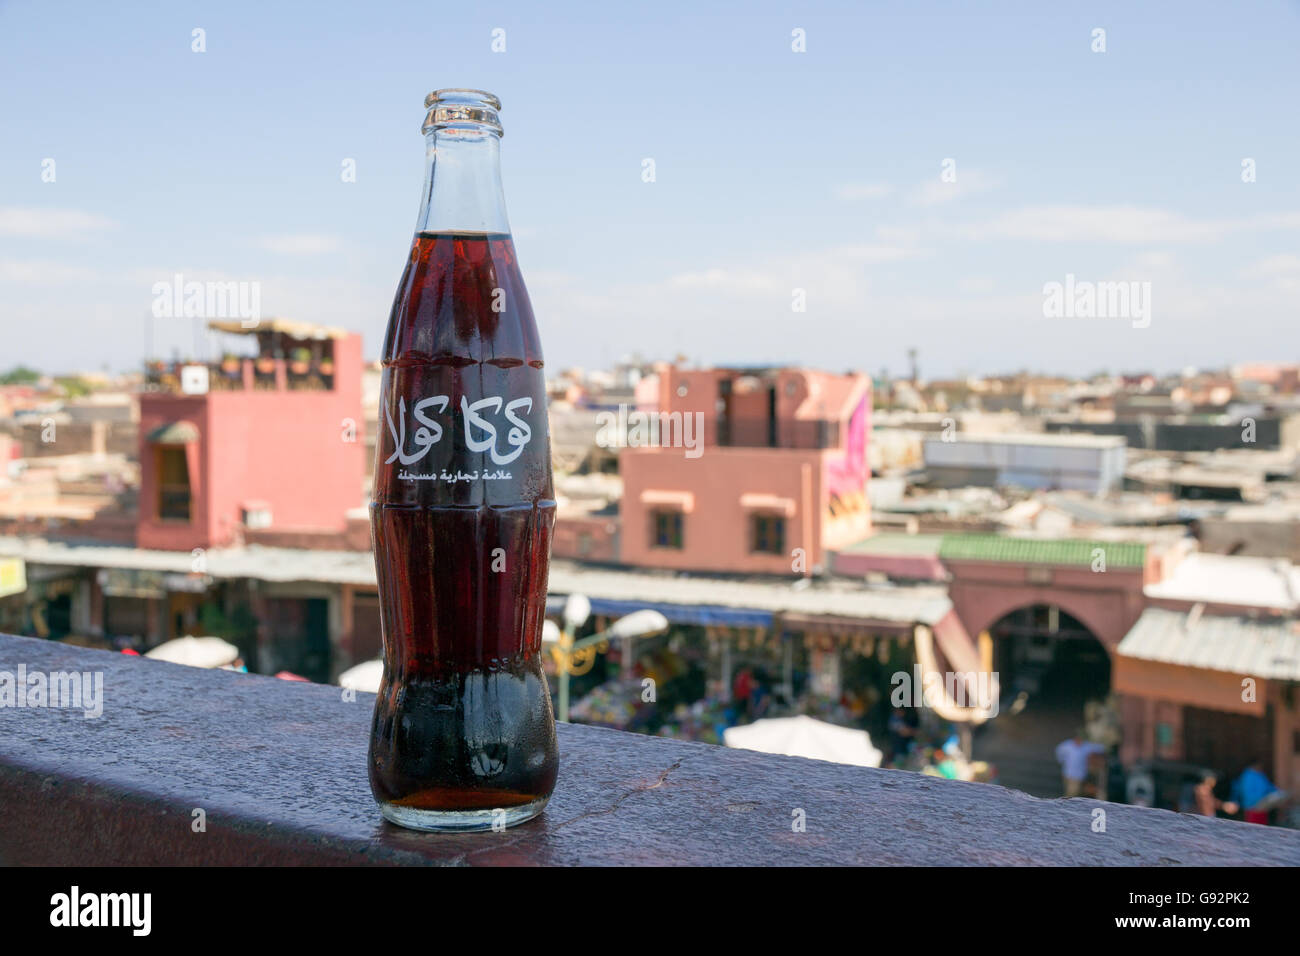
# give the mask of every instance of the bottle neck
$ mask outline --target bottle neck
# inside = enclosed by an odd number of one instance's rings
[[[456,128],[432,128],[426,135],[426,168],[421,208],[415,231],[429,233],[477,233],[510,234],[500,171],[500,135],[496,130]]]

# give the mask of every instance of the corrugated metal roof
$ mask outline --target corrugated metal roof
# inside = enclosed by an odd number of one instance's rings
[[[1300,680],[1300,621],[1276,619],[1258,619],[1239,616],[1212,615],[1151,608],[1145,611],[1118,646],[1118,653],[1127,657],[1269,679]]]
[[[960,560],[1081,566],[1092,566],[1098,548],[1103,552],[1107,569],[1126,567],[1144,567],[1146,544],[1084,539],[1020,538],[989,534],[946,534],[940,547],[939,556],[942,560]]]
[[[1067,447],[1096,449],[1107,449],[1127,446],[1123,436],[1100,435],[1089,433],[1055,433],[1003,433],[987,435],[977,435],[958,433],[949,438],[929,436],[925,439],[926,445],[1003,446]]]
[[[1300,610],[1300,569],[1283,559],[1195,552],[1184,557],[1164,580],[1146,586],[1143,591],[1148,598],[1266,608],[1290,611]]]
[[[249,546],[244,548],[208,550],[203,556],[203,572],[217,578],[249,578],[271,582],[323,582],[375,586],[374,562],[370,552],[330,551]],[[0,554],[20,557],[32,564],[78,567],[147,570],[187,574],[192,572],[195,559],[190,552],[142,549],[117,545],[72,544],[35,538],[0,537]]]
[[[724,578],[708,576],[680,576],[644,570],[606,569],[562,561],[551,564],[550,591],[554,593],[581,593],[593,598],[687,605],[708,605],[816,616],[830,616],[891,622],[936,624],[952,607],[943,587],[929,585],[874,589],[856,582],[820,582],[800,588],[783,581]]]
[[[859,582],[831,581],[796,587],[794,582],[706,576],[684,576],[646,570],[593,567],[566,561],[552,562],[548,591],[561,594],[581,593],[593,599],[748,609],[756,611],[906,623],[936,624],[952,607],[943,587],[935,586],[872,588]],[[344,583],[367,587],[377,586],[372,553],[249,546],[237,549],[213,549],[204,554],[204,572],[217,579],[250,578],[266,581]],[[190,573],[194,559],[190,553],[95,545],[73,545],[33,538],[0,537],[0,554],[21,557],[30,563],[95,568],[125,568]]]

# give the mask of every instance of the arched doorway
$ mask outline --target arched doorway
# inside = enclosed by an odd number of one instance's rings
[[[983,728],[974,745],[977,758],[995,763],[1001,784],[1041,797],[1059,797],[1062,793],[1060,769],[1054,756],[1057,745],[1084,727],[1087,702],[1104,700],[1110,693],[1111,663],[1109,652],[1091,629],[1074,615],[1055,605],[1039,604],[1018,608],[1003,615],[986,629],[992,644],[994,670],[998,673],[1001,693],[1001,712]]]
[[[1085,701],[1104,698],[1110,691],[1111,663],[1109,653],[1088,627],[1072,615],[1056,606],[1042,604],[1016,609],[990,626],[989,633],[994,643],[994,662],[1004,693],[1014,698],[1023,692],[1026,705],[1054,711],[1076,712],[1081,721]]]

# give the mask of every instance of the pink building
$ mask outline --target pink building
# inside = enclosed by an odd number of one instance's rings
[[[227,359],[211,366],[188,364],[170,368],[155,362],[150,371],[151,389],[140,396],[140,491],[136,546],[148,549],[186,550],[228,545],[244,540],[245,534],[342,535],[347,532],[347,512],[363,504],[364,436],[361,396],[361,339],[359,334],[272,318],[247,331],[235,323],[213,323],[214,329],[257,336],[259,356]]]
[[[639,389],[638,419],[629,414],[620,464],[624,487],[621,509],[621,562],[631,565],[735,573],[809,574],[825,561],[826,552],[869,534],[867,441],[870,432],[871,384],[867,376],[831,374],[799,368],[686,370],[661,366],[653,386]]]

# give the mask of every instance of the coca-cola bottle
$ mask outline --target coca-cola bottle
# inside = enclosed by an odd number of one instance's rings
[[[388,821],[425,830],[468,830],[507,826],[532,818],[544,807],[555,785],[558,763],[553,712],[540,657],[551,539],[555,519],[542,350],[507,222],[499,165],[501,131],[498,98],[481,91],[447,88],[426,97],[426,176],[416,233],[393,305],[385,339],[371,524],[381,607],[385,667],[373,717],[368,764],[372,791]]]

